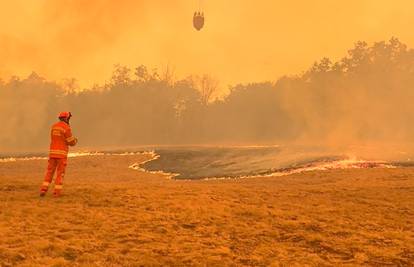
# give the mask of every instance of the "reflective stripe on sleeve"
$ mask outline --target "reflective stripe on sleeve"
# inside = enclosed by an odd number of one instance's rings
[[[51,184],[48,182],[43,182],[42,186],[47,187]]]
[[[67,155],[68,153],[68,151],[62,150],[50,150],[49,153],[52,154],[63,155]]]
[[[64,188],[63,187],[63,185],[55,185],[55,187],[54,188],[59,190],[60,189]]]
[[[66,142],[71,142],[75,140],[75,137],[71,136],[71,137],[66,138]]]
[[[54,127],[51,129],[56,130],[60,130],[64,132],[65,132],[65,129],[61,127]]]

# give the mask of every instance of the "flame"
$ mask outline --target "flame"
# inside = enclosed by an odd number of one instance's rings
[[[234,179],[259,178],[264,177],[278,177],[307,172],[316,171],[324,171],[338,169],[356,169],[379,168],[396,168],[396,167],[384,161],[372,161],[362,160],[354,158],[349,158],[347,159],[329,162],[315,163],[309,164],[305,166],[297,168],[292,168],[284,169],[268,174],[264,175],[260,175],[242,176],[236,178],[220,177],[216,177],[206,178],[202,180],[211,180]]]
[[[151,158],[145,161],[139,163],[135,163],[127,167],[136,171],[139,171],[147,173],[156,174],[160,174],[167,177],[169,179],[171,179],[179,175],[180,174],[165,172],[161,170],[159,171],[149,171],[141,167],[143,165],[148,162],[156,160],[161,157],[153,151],[145,152],[152,157]]]
[[[155,152],[129,152],[115,153],[92,151],[79,151],[75,152],[72,152],[68,153],[68,157],[71,158],[83,157],[88,156],[127,156],[140,155],[144,155],[148,154],[152,155]],[[21,161],[43,160],[47,160],[49,158],[47,157],[39,157],[33,156],[35,157],[12,157],[0,158],[0,163],[14,162]]]
[[[397,167],[385,161],[371,161],[359,159],[355,157],[350,157],[346,159],[329,162],[323,162],[311,163],[301,167],[282,169],[266,175],[259,175],[241,176],[236,178],[222,177],[214,177],[204,178],[204,180],[240,179],[268,177],[277,177],[306,172],[315,171],[322,171],[338,169],[356,169],[379,168],[395,168]],[[156,160],[161,157],[153,151],[137,152],[107,153],[97,151],[93,152],[84,151],[82,152],[72,152],[67,155],[71,158],[90,156],[120,156],[143,155],[149,155],[151,159],[138,163],[134,163],[127,168],[134,170],[154,174],[160,174],[170,179],[180,175],[175,173],[170,173],[162,171],[149,171],[141,167],[141,166],[150,161]],[[47,157],[8,157],[6,158],[0,158],[0,163],[14,162],[19,161],[46,160],[49,158]],[[182,180],[192,180],[190,179],[179,179]]]

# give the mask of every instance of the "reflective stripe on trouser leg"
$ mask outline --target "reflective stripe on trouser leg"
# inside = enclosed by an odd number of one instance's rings
[[[67,159],[65,158],[61,158],[63,159],[58,159],[57,170],[57,176],[55,182],[54,194],[60,194],[62,190],[63,179],[65,174],[66,164],[67,166]]]
[[[44,180],[43,185],[42,183],[40,191],[45,192],[47,191],[49,186],[52,181],[55,171],[57,167],[57,159],[51,158],[49,158],[48,163],[47,169]]]

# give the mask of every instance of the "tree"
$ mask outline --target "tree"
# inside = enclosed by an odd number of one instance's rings
[[[214,100],[215,95],[216,96],[219,86],[219,81],[213,77],[207,74],[205,74],[201,76],[193,76],[189,78],[192,80],[193,85],[200,93],[200,101],[203,105],[207,105]]]
[[[115,85],[127,85],[131,83],[131,79],[130,72],[131,74],[131,69],[125,66],[122,66],[118,64],[117,63],[114,67],[114,70],[111,79],[111,83]]]

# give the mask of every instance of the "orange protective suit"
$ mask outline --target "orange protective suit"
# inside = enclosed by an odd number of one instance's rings
[[[56,196],[61,196],[63,180],[67,163],[68,146],[73,146],[77,144],[77,140],[72,134],[69,124],[63,121],[54,124],[51,129],[51,141],[49,154],[49,158],[47,170],[43,183],[40,190],[41,195],[44,195],[48,190],[49,186],[52,181],[55,171],[57,172],[55,183],[54,194]]]

